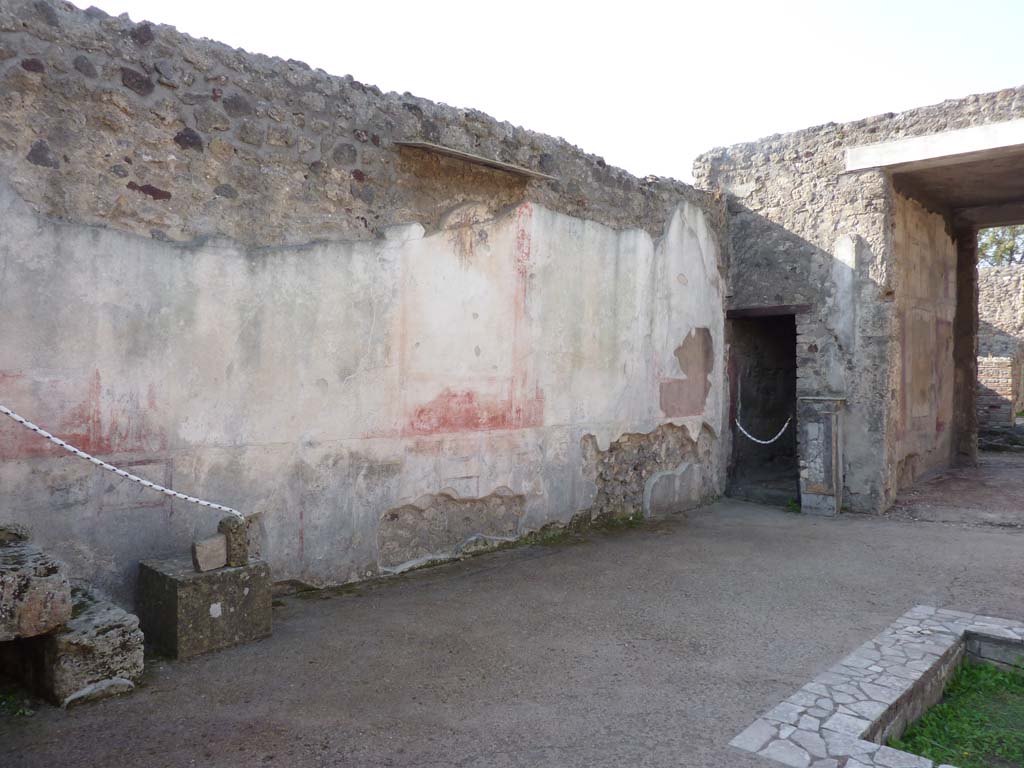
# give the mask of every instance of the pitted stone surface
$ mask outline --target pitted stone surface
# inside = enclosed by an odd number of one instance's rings
[[[50,631],[67,621],[72,616],[71,591],[64,565],[29,542],[13,539],[0,544],[0,642],[37,636]]]
[[[97,599],[85,591],[76,589],[73,598],[74,616],[62,629],[44,640],[42,648],[43,657],[42,686],[48,698],[64,706],[131,690],[144,671],[143,635],[136,616],[108,602]]]
[[[300,62],[247,53],[209,40],[197,40],[163,24],[135,24],[127,18],[79,10],[68,3],[50,3],[48,17],[59,19],[60,27],[52,27],[31,0],[11,0],[0,5],[0,55],[0,91],[0,168],[13,182],[19,194],[45,215],[180,241],[222,235],[255,246],[328,240],[373,240],[390,225],[418,221],[435,227],[445,213],[468,200],[486,200],[494,212],[526,198],[569,215],[583,215],[618,228],[638,226],[656,233],[681,196],[720,215],[724,205],[687,184],[654,177],[638,179],[559,139],[535,133],[471,109],[457,109],[406,94],[386,93],[348,77],[335,77]],[[554,176],[554,181],[534,180],[399,145],[397,140],[433,143]]]
[[[845,762],[846,768],[934,768],[930,760],[867,740],[877,732],[885,732],[879,719],[914,706],[912,691],[926,679],[935,684],[934,671],[946,665],[950,669],[959,659],[965,633],[1001,638],[1024,643],[1024,622],[921,606],[916,606],[878,635],[763,715],[730,742],[731,746],[767,757],[785,765],[831,768]],[[913,721],[919,714],[910,713],[906,721]]]
[[[272,630],[270,569],[265,562],[254,560],[242,567],[227,567],[201,573],[195,571],[190,560],[182,558],[140,562],[139,599],[140,622],[148,643],[162,653],[183,659],[269,636]]]

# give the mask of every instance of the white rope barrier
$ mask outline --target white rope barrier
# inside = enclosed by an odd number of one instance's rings
[[[63,449],[100,467],[131,481],[174,498],[230,514],[243,519],[242,513],[232,508],[193,497],[162,486],[137,476],[101,460],[71,445],[22,417],[5,406],[0,405],[0,412],[6,415],[23,426],[45,438]]]
[[[737,410],[734,422],[736,426],[743,435],[755,443],[762,445],[769,445],[777,441],[785,432],[792,420],[792,415],[787,419],[785,423],[775,436],[768,440],[762,440],[751,435],[742,425],[739,420],[741,411],[741,400],[739,391],[737,391]]]
[[[755,443],[762,445],[770,445],[779,439],[787,429],[793,417],[788,418],[786,422],[777,434],[772,438],[768,440],[761,440],[751,435],[740,423],[737,414],[737,419],[735,420],[735,424],[742,434]]]

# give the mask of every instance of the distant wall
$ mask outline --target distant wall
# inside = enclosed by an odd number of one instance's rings
[[[328,585],[399,569],[580,516],[660,513],[688,508],[721,492],[723,481],[723,292],[719,259],[722,210],[709,196],[676,182],[636,179],[565,143],[464,111],[389,93],[287,63],[188,38],[165,26],[139,24],[45,2],[14,2],[0,8],[0,204],[0,401],[79,446],[157,482],[256,514],[263,550],[276,576]],[[56,449],[6,419],[0,426],[0,518],[25,522],[40,543],[71,563],[73,572],[129,603],[138,559],[185,553],[192,537],[213,531],[216,515],[128,484]],[[555,181],[537,180],[394,145],[399,138],[438,142],[554,175]]]
[[[1017,412],[1024,411],[1024,265],[1002,267],[983,267],[979,269],[979,333],[978,346],[979,422],[984,425],[1011,425]]]
[[[980,427],[1005,427],[1014,426],[1017,412],[1021,410],[1024,399],[1024,386],[1022,386],[1022,357],[978,357],[978,396],[977,403],[978,419]]]
[[[979,272],[979,329],[978,352],[979,356],[1016,356],[1020,347],[1024,344],[1024,265],[1003,267],[980,267]]]

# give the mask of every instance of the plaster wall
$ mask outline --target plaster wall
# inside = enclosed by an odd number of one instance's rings
[[[945,218],[928,211],[915,201],[896,195],[892,247],[897,268],[896,319],[897,332],[893,343],[898,351],[895,359],[898,377],[896,454],[899,488],[908,485],[921,476],[948,466],[952,458],[953,391],[955,374],[953,355],[953,323],[956,310],[957,248],[947,231]]]
[[[717,246],[705,212],[682,201],[656,239],[640,229],[616,230],[525,202],[493,218],[476,208],[461,209],[430,236],[418,223],[394,227],[381,240],[253,249],[226,240],[185,247],[117,231],[46,220],[4,185],[0,194],[0,299],[5,327],[0,373],[6,404],[76,444],[155,481],[256,514],[275,577],[334,584],[456,553],[472,542],[508,539],[551,522],[566,522],[595,503],[599,455],[625,434],[645,435],[674,423],[688,435],[658,469],[688,467],[681,506],[709,498],[722,488],[722,461],[715,446],[722,423],[723,310]],[[55,448],[10,421],[0,425],[0,515],[28,525],[37,541],[70,562],[72,571],[128,601],[137,559],[185,551],[192,537],[213,531],[217,515],[129,484]],[[707,351],[687,353],[698,337]]]
[[[187,37],[171,27],[40,0],[0,3],[0,401],[80,447],[147,478],[252,513],[256,538],[278,577],[327,585],[400,569],[512,538],[555,521],[682,510],[718,493],[722,487],[723,289],[718,255],[725,210],[712,196],[670,179],[637,179],[566,142],[466,110],[394,93],[306,66]],[[217,516],[128,484],[58,451],[11,422],[0,426],[0,519],[26,522],[37,541],[70,563],[73,573],[129,602],[136,560],[184,553],[193,537],[213,531]],[[509,171],[405,145],[408,141],[432,144],[515,166]]]

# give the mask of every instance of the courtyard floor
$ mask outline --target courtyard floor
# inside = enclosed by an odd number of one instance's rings
[[[989,525],[1024,529],[1024,453],[984,452],[979,455],[978,466],[954,468],[931,480],[918,483],[901,494],[889,514],[894,517],[964,525]]]
[[[682,517],[612,534],[592,533],[569,545],[512,549],[369,586],[284,598],[274,612],[274,635],[265,641],[181,663],[150,662],[143,687],[131,695],[66,711],[43,707],[34,717],[0,720],[0,762],[5,766],[458,766],[468,768],[527,766],[770,767],[775,764],[727,745],[752,720],[914,606],[923,604],[1016,619],[1024,618],[1024,533],[1013,528],[918,522],[899,517],[819,519],[727,499]]]

